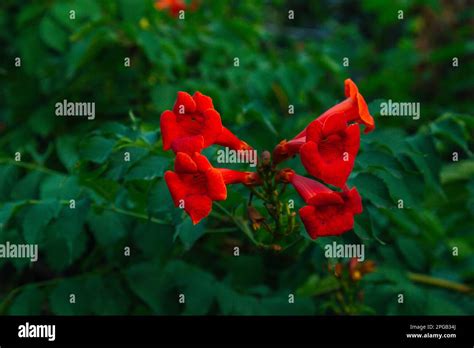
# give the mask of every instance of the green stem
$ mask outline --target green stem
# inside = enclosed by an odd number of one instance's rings
[[[124,215],[134,217],[140,219],[149,221],[158,224],[169,224],[169,222],[156,218],[148,216],[148,215],[136,212],[130,211],[112,206],[99,205],[99,204],[94,203],[91,205],[95,208],[112,211]],[[42,202],[41,200],[37,200],[31,199],[33,200],[26,200],[26,204],[34,205],[35,204],[41,204]],[[71,203],[67,200],[59,200],[59,204],[67,205]]]
[[[414,282],[438,287],[456,291],[467,294],[472,295],[474,294],[474,289],[467,285],[451,281],[422,274],[416,273],[412,273],[408,273],[408,278]]]
[[[9,164],[24,168],[26,169],[39,171],[45,173],[52,175],[65,175],[65,173],[59,172],[34,163],[30,163],[26,162],[16,161],[12,159],[6,158],[0,158],[0,164]]]

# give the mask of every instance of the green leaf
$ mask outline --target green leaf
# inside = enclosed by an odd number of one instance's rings
[[[173,201],[165,181],[163,180],[159,180],[153,184],[153,185],[150,189],[148,197],[148,210],[151,212],[169,212],[173,210],[174,206]]]
[[[176,97],[177,92],[179,88],[173,85],[165,85],[161,84],[153,87],[151,91],[151,98],[156,109],[159,110],[166,110],[172,108]]]
[[[158,225],[149,221],[145,223],[138,223],[133,233],[133,239],[139,250],[141,250],[146,257],[150,259],[154,258],[163,259],[170,257],[173,250],[173,235],[175,227],[171,225]]]
[[[8,310],[8,315],[38,315],[42,314],[43,308],[44,303],[46,298],[44,292],[39,288],[33,285],[29,286],[26,286],[14,299]]]
[[[60,52],[64,52],[67,46],[68,42],[68,36],[64,29],[55,22],[50,16],[44,17],[39,26],[39,35],[42,40],[50,47]]]
[[[413,161],[425,179],[427,186],[435,190],[442,195],[442,190],[440,184],[440,179],[439,175],[441,168],[441,162],[435,148],[433,141],[432,136],[420,133],[408,139],[410,147],[414,150],[407,153]]]
[[[168,285],[163,282],[163,270],[159,262],[153,261],[155,262],[133,264],[125,272],[125,277],[130,288],[139,298],[151,308],[154,314],[164,314],[166,304],[166,300],[163,296],[163,289]]]
[[[130,299],[128,293],[126,292],[122,283],[118,277],[109,275],[94,275],[87,278],[85,285],[87,292],[91,294],[90,302],[90,309],[93,315],[123,315],[127,314],[130,303]]]
[[[403,256],[406,262],[414,269],[419,271],[423,271],[426,265],[426,259],[424,254],[424,250],[415,240],[401,236],[399,236],[396,241],[399,250]]]
[[[114,140],[109,139],[99,136],[94,136],[81,143],[80,154],[83,159],[89,160],[96,163],[103,163],[108,157],[110,155],[115,144]]]
[[[155,34],[149,31],[140,31],[138,35],[137,42],[143,49],[147,58],[154,63],[160,63],[160,59],[162,56],[160,48],[160,43],[158,35]]]
[[[90,205],[89,201],[85,200],[76,201],[74,209],[71,209],[69,205],[63,207],[57,219],[51,225],[48,230],[48,236],[63,239],[67,247],[67,253],[68,257],[67,261],[72,261],[72,256],[74,255],[78,245],[74,245],[79,235],[83,232],[83,227],[85,223]]]
[[[23,231],[24,238],[27,243],[36,243],[41,240],[41,233],[51,220],[57,217],[61,208],[61,204],[57,201],[46,200],[33,205],[24,208],[25,212],[22,223]]]
[[[77,138],[73,136],[65,135],[66,136],[61,136],[56,139],[56,148],[57,154],[63,166],[71,172],[75,165],[79,160],[79,157],[76,145]]]
[[[119,0],[118,3],[121,11],[121,15],[123,16],[125,20],[134,24],[137,24],[144,15],[147,8],[149,4],[145,1],[141,1],[137,2],[136,0]]]
[[[0,202],[9,200],[9,195],[17,180],[19,173],[18,167],[11,165],[0,165]]]
[[[38,188],[39,184],[44,176],[44,173],[39,172],[35,171],[27,174],[22,179],[17,182],[12,191],[12,199],[17,200],[29,199],[37,196]]]
[[[125,181],[138,180],[152,180],[158,177],[162,177],[169,163],[169,159],[164,157],[158,156],[149,156],[142,159],[135,164],[128,172],[125,177]]]
[[[443,316],[454,315],[468,315],[467,308],[463,309],[462,305],[458,304],[455,299],[451,300],[445,296],[441,294],[435,294],[432,290],[428,294],[427,305],[424,311],[424,315],[438,315]]]
[[[461,124],[453,118],[442,118],[439,120],[430,124],[430,127],[434,135],[439,135],[448,139],[458,146],[463,149],[466,153],[471,154],[470,150],[469,150],[465,132]]]
[[[99,214],[93,211],[92,210],[88,219],[88,223],[96,239],[99,244],[105,246],[109,246],[116,242],[127,234],[127,224],[125,218],[121,215],[112,211],[106,210]]]
[[[40,190],[40,197],[43,199],[52,199],[65,200],[78,199],[81,190],[78,178],[73,176],[51,175],[44,180],[41,185]]]
[[[302,296],[317,296],[322,294],[326,294],[336,290],[340,288],[339,281],[333,276],[329,276],[322,278],[318,276],[313,274],[308,278],[304,284],[303,284],[296,290],[296,294]]]
[[[10,219],[18,209],[18,208],[24,204],[24,203],[25,202],[22,201],[18,202],[10,202],[6,203],[0,207],[0,231],[1,233],[3,227],[7,224]]]
[[[183,314],[203,315],[208,313],[215,297],[215,292],[216,282],[213,275],[198,268],[181,261],[172,261],[165,267],[165,272],[167,276],[167,281],[171,282],[188,295],[186,297],[186,306]]]
[[[176,231],[174,236],[175,240],[178,236],[185,248],[187,250],[191,249],[195,242],[205,234],[204,224],[202,223],[195,225],[194,226],[190,218],[185,218],[180,224],[176,226]]]
[[[390,195],[388,191],[386,186],[382,180],[375,176],[371,174],[365,173],[361,173],[351,180],[352,182],[357,188],[362,198],[370,200],[375,206],[380,207],[393,207],[394,205],[391,201]]]
[[[402,167],[399,162],[394,156],[387,153],[381,151],[369,150],[370,151],[365,151],[358,155],[356,161],[357,164],[362,166],[362,168],[366,169],[376,168],[385,170],[394,176],[400,179],[402,178]]]
[[[92,293],[88,293],[84,285],[84,279],[78,278],[65,279],[58,283],[50,293],[49,298],[50,307],[53,314],[60,315],[82,315],[91,314],[91,301],[93,301],[97,294]],[[70,303],[72,295],[74,299],[74,303]]]
[[[440,174],[442,183],[445,184],[456,181],[467,180],[474,177],[474,160],[462,160],[464,161],[457,162],[450,164],[445,165],[442,169]]]
[[[418,205],[410,190],[406,185],[406,181],[401,177],[397,178],[386,170],[382,168],[382,170],[379,169],[374,171],[375,175],[383,180],[389,191],[392,200],[398,204],[399,200],[403,200],[403,208],[412,208]]]

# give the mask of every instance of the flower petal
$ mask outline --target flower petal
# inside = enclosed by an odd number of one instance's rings
[[[179,91],[177,95],[177,99],[173,108],[173,112],[178,115],[182,115],[192,113],[194,113],[196,109],[196,104],[194,100],[191,95],[185,92]]]
[[[356,99],[357,94],[359,94],[358,88],[354,82],[350,79],[346,79],[344,82],[345,96],[348,98]]]
[[[354,214],[361,214],[363,210],[362,201],[360,196],[356,188],[349,189],[351,190],[345,192],[346,197],[346,203],[348,207],[352,212]]]
[[[355,101],[355,105],[357,106],[357,113],[349,117],[348,121],[355,121],[364,124],[365,128],[364,132],[367,133],[371,132],[375,127],[374,119],[370,114],[366,101],[360,93],[355,83],[350,79],[345,79],[345,93],[346,97],[350,98]]]
[[[283,140],[277,145],[273,151],[273,164],[277,164],[281,162],[286,159],[298,154],[301,147],[306,141],[306,137],[304,136],[299,138],[295,138],[289,141]]]
[[[360,146],[360,132],[357,125],[352,125],[346,126],[345,121],[336,115],[325,118],[323,124],[316,122],[310,125],[307,130],[307,138],[315,141],[309,141],[301,147],[300,151],[301,161],[306,169],[311,175],[328,183],[342,188],[347,180],[353,167],[356,156]]]
[[[221,173],[218,169],[212,169],[206,170],[205,174],[207,181],[207,190],[209,197],[213,200],[225,200],[227,197],[227,191],[225,182]]]
[[[181,129],[177,123],[176,116],[172,111],[167,110],[162,113],[160,120],[160,125],[164,150],[170,150],[172,142],[175,138],[179,137],[181,133]]]
[[[222,127],[222,131],[219,136],[216,140],[215,143],[219,145],[229,147],[230,149],[237,150],[251,150],[252,148],[245,142],[241,140],[236,136],[228,129],[226,127]]]
[[[166,183],[173,200],[175,206],[179,206],[180,202],[180,200],[184,200],[186,196],[187,190],[186,186],[183,184],[178,175],[174,172],[170,171],[166,171],[164,177]]]
[[[186,153],[182,152],[178,152],[176,156],[175,165],[174,163],[175,172],[180,173],[194,173],[198,171],[198,167],[197,165],[191,156]]]
[[[214,109],[213,103],[211,98],[197,91],[197,92],[194,93],[193,98],[196,104],[196,108],[197,112],[203,113],[208,109]]]
[[[339,235],[352,229],[354,224],[354,218],[352,212],[342,206],[334,205],[330,205],[323,207],[305,206],[298,211],[308,233],[312,239],[323,236],[328,236]]]
[[[216,110],[212,109],[208,109],[203,112],[204,119],[202,129],[202,133],[204,140],[204,147],[207,147],[215,143],[221,133],[223,128],[221,119],[220,115]]]
[[[324,185],[316,181],[306,177],[296,174],[291,177],[291,182],[300,195],[307,204],[316,205],[339,204],[343,204],[345,200],[343,200],[338,192],[333,191]]]
[[[197,166],[198,171],[203,172],[213,168],[208,159],[204,156],[198,153],[194,153],[193,155],[193,159]]]
[[[171,147],[175,153],[182,152],[189,154],[192,154],[196,152],[201,152],[204,146],[204,139],[202,135],[194,135],[196,136],[191,136],[178,138],[173,141]]]
[[[208,216],[212,209],[212,200],[208,196],[204,195],[194,195],[188,196],[185,200],[185,204],[184,208],[191,218],[193,224],[197,224],[204,218]]]
[[[370,115],[368,107],[365,101],[365,100],[361,94],[357,94],[357,101],[359,113],[361,121],[365,126],[365,128],[364,133],[368,133],[372,131],[375,127],[374,118]]]

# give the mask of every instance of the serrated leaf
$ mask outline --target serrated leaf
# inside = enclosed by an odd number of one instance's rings
[[[163,283],[163,270],[160,263],[155,262],[151,262],[147,263],[141,263],[130,266],[125,272],[125,277],[130,288],[139,298],[151,308],[154,314],[163,314],[166,300],[161,297],[162,289],[168,285]]]
[[[127,234],[127,226],[125,218],[121,215],[112,211],[106,210],[101,213],[97,213],[92,210],[88,219],[88,223],[96,239],[99,244],[105,246],[109,246],[113,244],[123,237]]]
[[[56,148],[57,154],[60,160],[64,167],[70,171],[74,168],[75,164],[79,161],[79,157],[76,145],[77,142],[76,137],[66,135],[57,138],[56,143]]]
[[[424,249],[414,240],[400,235],[396,241],[399,250],[404,257],[405,260],[413,269],[421,271],[425,268],[426,264],[426,259],[424,255]]]
[[[195,225],[194,226],[190,218],[185,218],[180,224],[176,226],[176,231],[174,236],[175,240],[178,236],[187,251],[193,246],[195,242],[205,234],[204,224],[202,223]]]
[[[351,180],[358,190],[363,199],[367,199],[371,201],[375,206],[380,207],[390,207],[394,205],[391,201],[390,195],[385,184],[382,180],[375,176],[371,174],[365,173],[361,173]]]
[[[23,230],[23,234],[26,242],[34,244],[41,240],[41,233],[51,220],[57,217],[61,208],[61,204],[57,201],[42,201],[39,203],[31,206],[25,207],[25,214],[23,218],[22,226]]]
[[[125,180],[129,181],[134,180],[151,180],[163,176],[164,172],[167,167],[169,163],[169,159],[164,157],[158,156],[149,156],[142,159],[135,164],[128,172],[125,176]]]
[[[89,160],[96,163],[103,163],[108,157],[111,153],[116,141],[99,136],[94,136],[81,143],[80,154],[83,159]]]

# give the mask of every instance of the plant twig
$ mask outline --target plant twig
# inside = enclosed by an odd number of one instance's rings
[[[423,274],[415,273],[408,273],[408,277],[411,281],[419,283],[438,287],[456,291],[472,295],[474,294],[474,289],[467,285],[451,281],[444,279],[438,278]]]

